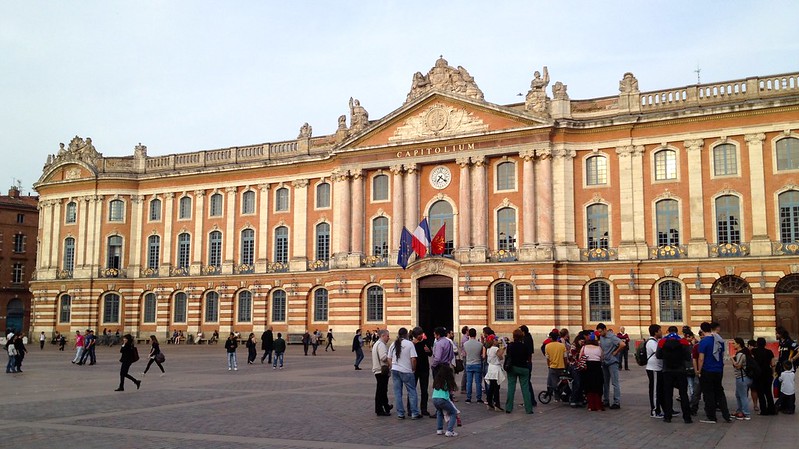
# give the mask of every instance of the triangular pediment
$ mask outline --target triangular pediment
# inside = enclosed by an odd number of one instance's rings
[[[343,142],[342,147],[352,148],[381,146],[484,134],[501,131],[507,131],[548,125],[548,122],[518,110],[452,94],[433,91],[407,104],[374,123],[360,133]]]

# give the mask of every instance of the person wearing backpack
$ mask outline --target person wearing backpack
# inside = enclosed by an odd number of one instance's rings
[[[737,405],[737,409],[733,416],[739,420],[751,420],[751,413],[749,407],[749,398],[748,389],[751,385],[754,376],[753,372],[756,364],[750,362],[751,356],[742,338],[734,337],[734,346],[736,353],[733,359],[732,364],[735,369],[735,393]]]
[[[133,337],[129,334],[125,334],[122,339],[122,345],[120,349],[121,356],[120,360],[121,364],[120,375],[120,380],[119,387],[114,391],[124,391],[124,386],[125,378],[131,379],[139,390],[142,381],[135,378],[129,374],[130,366],[139,359],[138,352],[133,343]]]
[[[662,337],[662,327],[658,324],[651,324],[648,329],[650,336],[644,344],[646,352],[646,372],[648,379],[648,394],[650,406],[650,417],[660,419],[664,417],[661,405],[663,396],[663,361],[655,356],[658,348],[658,342]]]
[[[662,400],[663,420],[667,423],[671,422],[673,414],[673,399],[672,392],[674,388],[678,389],[684,423],[692,423],[688,390],[688,379],[686,367],[691,361],[691,344],[687,339],[679,337],[677,326],[669,326],[667,335],[659,340],[656,353],[656,357],[662,361]]]

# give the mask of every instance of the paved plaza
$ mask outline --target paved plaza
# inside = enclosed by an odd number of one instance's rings
[[[98,365],[79,367],[70,363],[73,351],[59,352],[50,344],[42,351],[32,344],[21,374],[5,374],[0,380],[2,447],[17,448],[215,448],[368,448],[375,447],[420,448],[433,447],[452,448],[509,447],[561,448],[603,447],[624,448],[761,448],[794,447],[799,438],[797,416],[759,417],[730,424],[685,424],[677,417],[671,425],[648,417],[645,370],[637,366],[622,374],[622,409],[599,412],[572,409],[560,403],[538,406],[534,415],[526,415],[518,405],[512,414],[490,412],[478,404],[464,404],[462,395],[456,405],[461,409],[464,425],[455,439],[435,435],[435,419],[398,420],[394,417],[378,417],[373,414],[374,381],[369,354],[362,365],[363,371],[354,371],[348,343],[335,352],[325,352],[320,348],[318,356],[303,356],[301,346],[289,346],[283,371],[274,371],[266,365],[246,363],[246,350],[238,351],[239,371],[227,372],[224,346],[165,346],[167,376],[161,377],[156,365],[152,366],[139,391],[128,381],[125,392],[113,392],[118,383],[119,348],[98,347]],[[534,386],[537,391],[546,384],[542,355],[535,355]],[[731,371],[725,374],[725,388],[731,408],[735,405]],[[139,347],[142,358],[130,371],[140,379],[148,346]]]

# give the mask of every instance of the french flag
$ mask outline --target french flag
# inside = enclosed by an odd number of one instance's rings
[[[412,244],[413,249],[420,258],[424,257],[427,252],[427,247],[429,246],[431,239],[429,226],[427,218],[424,218],[413,232],[412,237],[413,237]]]

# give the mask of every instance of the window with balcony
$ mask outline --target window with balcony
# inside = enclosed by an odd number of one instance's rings
[[[245,229],[241,231],[241,252],[240,263],[244,265],[252,265],[254,262],[254,251],[255,235],[254,230],[250,229]]]
[[[327,223],[319,223],[316,227],[316,239],[315,252],[316,260],[325,261],[329,259],[330,253],[330,225]]]
[[[716,217],[717,239],[717,244],[740,244],[741,242],[739,197],[731,195],[725,195],[716,199]]]
[[[657,202],[655,206],[656,212],[657,240],[658,246],[676,246],[680,245],[679,225],[679,206],[677,200],[662,200]]]
[[[222,233],[219,231],[212,231],[209,235],[209,247],[208,265],[212,267],[221,267],[222,257]]]
[[[516,210],[509,207],[508,207],[497,210],[497,232],[498,250],[511,251],[516,251],[516,246],[517,235],[516,228]]]
[[[609,227],[608,206],[603,204],[592,204],[586,208],[586,222],[587,246],[589,250],[600,249],[609,249]]]
[[[158,270],[160,262],[160,236],[156,235],[152,235],[148,237],[148,249],[147,268],[151,270]]]
[[[389,221],[387,217],[377,217],[372,220],[372,255],[378,257],[387,257],[389,253],[388,246],[389,225]]]
[[[177,267],[183,269],[188,269],[190,264],[191,256],[191,238],[190,234],[186,233],[182,233],[178,235]]]
[[[274,262],[283,264],[288,263],[288,228],[284,226],[281,226],[275,229],[275,239],[274,258]]]
[[[122,236],[111,236],[108,238],[107,257],[107,261],[106,268],[111,269],[115,269],[117,270],[121,268],[122,245],[123,241]]]
[[[786,243],[799,242],[799,191],[791,190],[780,194],[778,198],[780,214],[780,237],[782,243]]]

